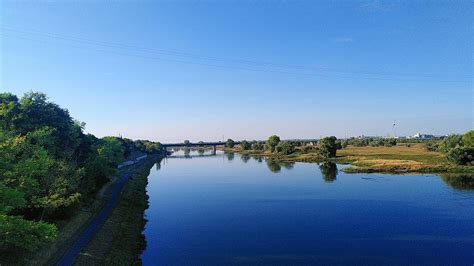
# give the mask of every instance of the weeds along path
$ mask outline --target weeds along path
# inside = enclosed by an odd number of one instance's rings
[[[106,193],[109,198],[103,208],[90,220],[85,228],[76,238],[72,245],[67,249],[59,260],[55,265],[72,265],[80,252],[91,240],[100,227],[107,219],[119,201],[121,191],[128,180],[139,168],[143,166],[148,159],[138,161],[138,162],[133,165],[122,168],[116,176],[115,182],[109,187]]]

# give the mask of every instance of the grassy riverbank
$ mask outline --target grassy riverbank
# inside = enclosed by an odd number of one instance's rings
[[[337,150],[336,157],[328,159],[336,163],[351,164],[352,167],[345,168],[341,171],[349,172],[368,173],[376,172],[389,173],[446,173],[474,175],[474,166],[463,166],[450,163],[442,153],[427,150],[423,144],[401,144],[391,147],[382,146],[376,147],[369,146],[363,147],[348,146],[347,148]],[[235,147],[231,149],[227,148],[223,151],[260,156],[267,156],[283,162],[322,162],[324,159],[317,150],[313,150],[305,151],[298,147],[295,152],[289,155],[285,155],[263,151],[259,151],[251,150],[241,151],[239,147]]]
[[[78,257],[76,261],[75,265],[131,265],[140,264],[139,255],[146,245],[146,241],[142,233],[146,222],[144,218],[144,212],[148,205],[148,197],[146,194],[147,178],[150,172],[151,167],[155,164],[158,158],[156,155],[147,160],[135,174],[131,176],[124,187],[117,205],[109,217],[88,245]]]

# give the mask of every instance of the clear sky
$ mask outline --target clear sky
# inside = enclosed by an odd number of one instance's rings
[[[175,1],[1,1],[0,6],[0,90],[20,95],[29,90],[45,92],[51,100],[68,109],[73,117],[87,124],[86,131],[100,136],[120,134],[127,137],[172,142],[187,139],[194,141],[229,139],[263,139],[272,134],[277,134],[284,138],[318,138],[326,135],[347,136],[392,134],[392,123],[396,123],[395,130],[397,135],[411,135],[417,132],[439,134],[460,133],[474,128],[473,101],[473,1],[235,1],[231,0]]]

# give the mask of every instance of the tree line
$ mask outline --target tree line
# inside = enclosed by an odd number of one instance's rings
[[[92,201],[96,192],[116,173],[117,165],[135,152],[153,153],[162,151],[161,143],[144,140],[134,141],[126,138],[112,137],[98,138],[91,134],[84,134],[84,124],[73,119],[67,110],[48,100],[46,94],[35,92],[28,92],[21,99],[10,93],[0,93],[0,251],[7,252],[33,251],[41,247],[44,243],[54,240],[57,234],[56,221],[69,218],[80,206],[88,204]]]
[[[320,140],[318,146],[308,146],[304,145],[301,141],[288,141],[286,140],[282,141],[279,136],[275,135],[271,135],[265,142],[241,140],[240,145],[240,150],[245,151],[250,150],[284,155],[288,155],[292,154],[296,152],[307,152],[311,150],[319,153],[322,157],[326,159],[331,158],[336,156],[337,150],[342,148],[341,141],[334,136],[326,137]],[[235,141],[231,139],[228,139],[225,144],[225,148],[235,148]]]
[[[389,147],[395,146],[399,143],[409,146],[414,143],[424,143],[427,149],[431,151],[437,151],[443,153],[450,162],[460,165],[474,165],[474,129],[462,135],[458,134],[450,135],[440,139],[429,140],[385,138],[351,138],[342,140],[338,139],[334,136],[326,137],[319,140],[317,146],[306,145],[300,141],[281,141],[279,137],[275,135],[270,136],[265,142],[257,141],[252,141],[242,140],[240,144],[240,150],[245,151],[249,150],[263,152],[285,155],[289,155],[298,152],[302,153],[315,152],[322,156],[325,159],[331,158],[335,157],[338,149],[342,149],[350,146],[360,147],[371,146],[376,147],[380,146]],[[235,144],[235,140],[228,139],[225,144],[225,148],[234,148]]]

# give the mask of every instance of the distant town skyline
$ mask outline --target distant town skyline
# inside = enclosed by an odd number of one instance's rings
[[[474,128],[472,73],[473,47],[472,2],[386,1],[255,1],[233,2],[198,1],[124,2],[42,1],[1,1],[0,6],[0,90],[21,96],[29,90],[45,92],[52,101],[69,110],[72,117],[86,123],[86,131],[99,136],[110,135],[167,142],[220,140],[224,138],[259,140],[275,133],[284,139],[299,138],[315,138],[332,135],[342,138],[363,135],[392,135],[411,136],[417,133],[439,135],[464,132]]]

